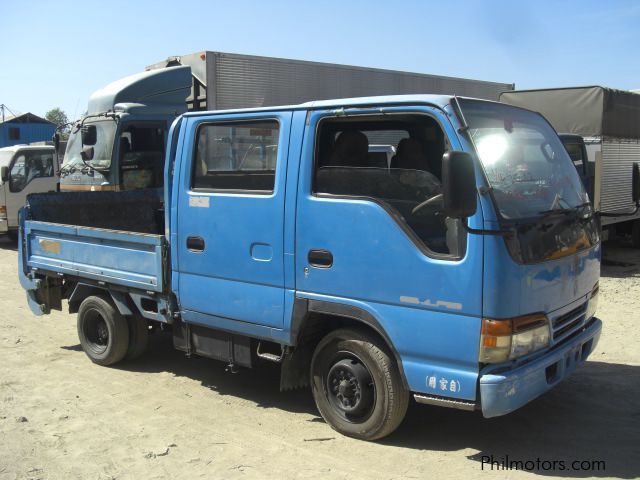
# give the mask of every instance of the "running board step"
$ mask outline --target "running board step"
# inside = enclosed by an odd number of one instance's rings
[[[420,394],[414,394],[414,398],[418,403],[425,404],[434,405],[470,411],[476,410],[476,404],[473,402],[461,400],[440,397]]]
[[[260,351],[261,347],[261,342],[259,342],[256,349],[256,355],[260,358],[269,361],[277,363],[281,363],[284,356],[285,348],[284,346],[281,346],[281,351],[280,355],[274,354],[275,353],[262,352]]]

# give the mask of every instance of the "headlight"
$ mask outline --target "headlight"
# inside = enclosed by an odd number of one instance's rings
[[[596,283],[592,291],[589,299],[587,308],[586,319],[588,320],[594,316],[596,312],[598,303],[599,293],[599,283]]]
[[[549,323],[547,317],[543,314],[534,314],[515,318],[496,320],[483,318],[479,361],[483,363],[499,363],[526,355],[548,346],[550,337]]]

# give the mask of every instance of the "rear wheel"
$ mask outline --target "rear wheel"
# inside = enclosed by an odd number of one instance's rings
[[[127,317],[129,332],[129,343],[126,355],[126,360],[133,360],[141,356],[147,349],[149,338],[149,322],[143,317],[138,315],[135,315]]]
[[[314,353],[311,366],[312,390],[316,404],[322,416],[332,428],[345,435],[365,440],[376,440],[392,433],[401,423],[408,407],[409,393],[402,381],[398,366],[384,344],[373,335],[356,329],[341,329],[330,333],[319,343]]]
[[[632,228],[632,243],[635,248],[640,248],[640,220],[636,219],[633,223]]]
[[[81,304],[78,311],[77,328],[81,345],[86,355],[95,363],[101,365],[112,365],[123,359],[127,352],[129,341],[129,333],[127,321],[116,309],[110,301],[100,296],[89,296]]]
[[[13,243],[17,243],[19,235],[17,230],[10,230],[6,232],[8,239]]]

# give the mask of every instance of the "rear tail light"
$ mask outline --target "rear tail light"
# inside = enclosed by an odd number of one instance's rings
[[[6,206],[0,206],[0,219],[6,219],[7,217],[7,213]]]

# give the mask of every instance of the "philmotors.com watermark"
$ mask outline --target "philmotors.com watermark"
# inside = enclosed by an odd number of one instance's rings
[[[532,471],[597,471],[602,472],[606,470],[606,462],[603,460],[591,460],[587,459],[581,460],[554,460],[537,458],[533,459],[517,459],[511,458],[507,455],[502,457],[495,457],[492,455],[482,455],[480,458],[482,471],[500,471],[509,470]]]

